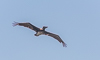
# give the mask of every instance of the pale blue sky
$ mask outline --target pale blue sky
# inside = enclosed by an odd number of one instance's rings
[[[0,0],[0,60],[100,60],[100,0]],[[68,47],[67,48],[63,47],[61,43],[51,37],[45,36],[34,37],[35,32],[27,28],[18,26],[14,27],[12,25],[13,21],[20,22],[29,22],[36,26],[40,28],[43,26],[48,26],[47,31],[57,34],[65,41]]]

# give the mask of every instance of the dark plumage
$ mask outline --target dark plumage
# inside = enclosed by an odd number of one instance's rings
[[[52,37],[56,39],[61,43],[63,44],[63,47],[67,47],[65,42],[57,35],[46,31],[44,30],[48,27],[47,26],[43,26],[43,28],[39,28],[35,26],[30,23],[26,22],[28,23],[21,23],[15,22],[14,21],[13,26],[20,25],[18,26],[23,26],[31,29],[35,31],[37,33],[33,35],[37,36],[42,35],[47,35]]]

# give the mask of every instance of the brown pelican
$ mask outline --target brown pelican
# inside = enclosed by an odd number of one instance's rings
[[[14,21],[13,26],[20,25],[18,26],[23,26],[31,29],[35,31],[37,33],[33,35],[37,36],[42,35],[47,35],[52,37],[56,39],[61,43],[63,44],[63,47],[67,47],[65,42],[57,35],[46,31],[44,30],[48,27],[47,26],[43,26],[43,28],[39,28],[35,26],[30,23],[26,22],[27,23],[21,23],[15,22]]]

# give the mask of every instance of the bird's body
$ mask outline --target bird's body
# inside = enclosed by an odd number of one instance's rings
[[[36,36],[43,35],[44,33],[43,29],[42,31],[38,31],[35,35]]]
[[[20,25],[18,26],[23,26],[31,29],[35,31],[37,33],[33,35],[37,36],[42,35],[47,35],[52,37],[56,39],[61,43],[62,43],[65,48],[66,46],[66,45],[62,39],[57,35],[46,31],[44,30],[48,27],[47,26],[43,26],[43,28],[39,28],[35,26],[30,23],[20,23],[17,22],[13,23],[13,26]]]

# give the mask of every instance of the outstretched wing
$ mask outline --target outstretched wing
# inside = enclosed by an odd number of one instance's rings
[[[14,21],[13,26],[20,25],[18,26],[23,26],[31,29],[37,32],[39,29],[39,28],[35,26],[30,23],[21,23],[15,22]]]
[[[52,37],[56,39],[61,43],[63,44],[63,47],[67,47],[66,43],[57,35],[52,33],[48,32],[45,31],[45,35],[51,36]]]

